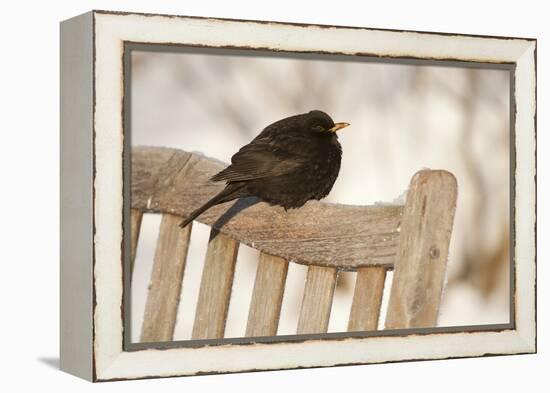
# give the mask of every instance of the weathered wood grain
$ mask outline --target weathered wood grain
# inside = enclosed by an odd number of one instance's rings
[[[384,267],[372,266],[374,267],[362,267],[357,270],[357,275],[352,305],[348,325],[348,331],[368,331],[377,329],[387,269]]]
[[[337,269],[329,267],[309,266],[306,281],[303,299],[297,329],[297,334],[302,334],[325,333],[327,332],[337,274]]]
[[[428,327],[436,325],[441,296],[444,283],[449,244],[451,237],[457,194],[457,185],[455,177],[447,171],[429,171],[425,170],[415,174],[411,181],[403,214],[401,229],[401,237],[398,254],[394,267],[393,280],[385,326],[390,329],[395,328]]]
[[[199,217],[199,221],[220,230],[224,234],[265,253],[299,263],[326,266],[337,266],[342,270],[353,270],[361,266],[381,265],[391,267],[396,254],[399,238],[398,230],[403,206],[354,206],[338,205],[315,201],[308,202],[304,207],[287,211],[261,202],[240,211],[229,220],[230,213],[250,204],[254,199],[248,198],[234,202],[230,202],[213,207]],[[137,147],[132,149],[132,207],[143,211],[175,214],[185,217],[222,189],[225,184],[211,182],[207,180],[227,165],[196,154],[191,154],[180,150],[154,147]]]
[[[277,331],[288,269],[288,261],[281,258],[261,253],[258,265],[245,335],[248,337],[257,336],[273,336],[277,334]]]
[[[184,272],[191,229],[191,224],[182,230],[179,226],[180,217],[163,213],[155,253],[153,267],[142,327],[141,342],[155,342],[172,340],[175,326],[183,276]]]
[[[203,270],[194,324],[192,334],[192,339],[196,340],[201,339],[215,339],[224,337],[225,326],[229,305],[238,250],[239,243],[214,229],[211,232],[205,263]]]
[[[140,210],[135,209],[131,209],[131,224],[130,222],[131,230],[131,239],[130,262],[130,271],[133,272],[138,241],[141,225],[143,214]]]

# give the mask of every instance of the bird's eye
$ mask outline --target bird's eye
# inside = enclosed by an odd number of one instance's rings
[[[324,132],[324,128],[320,125],[315,126],[313,127],[313,131],[318,132]]]

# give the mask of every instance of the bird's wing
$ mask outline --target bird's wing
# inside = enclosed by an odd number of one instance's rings
[[[211,178],[212,181],[225,181],[230,182],[251,180],[260,178],[283,175],[291,172],[302,166],[306,163],[306,159],[295,155],[275,146],[267,139],[256,139],[253,143],[243,146],[232,158],[232,164]]]

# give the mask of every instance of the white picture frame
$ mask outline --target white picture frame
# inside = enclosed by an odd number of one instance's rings
[[[536,39],[492,37],[346,27],[307,25],[178,16],[92,11],[61,23],[61,369],[91,381],[99,381],[328,366],[525,353],[536,353],[536,252],[535,243],[536,221]],[[333,53],[377,58],[507,64],[512,71],[513,124],[515,171],[512,175],[513,217],[513,310],[511,324],[480,330],[435,329],[425,333],[417,331],[326,339],[320,338],[302,341],[247,344],[238,343],[124,350],[123,282],[124,120],[123,102],[124,86],[124,43],[237,48],[260,48],[268,50],[313,53]]]

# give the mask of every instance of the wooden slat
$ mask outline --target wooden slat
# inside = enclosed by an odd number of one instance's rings
[[[281,258],[261,253],[258,265],[245,335],[248,337],[257,336],[273,336],[277,334],[278,325],[288,269],[288,262]]]
[[[392,286],[386,319],[386,328],[432,327],[436,325],[441,295],[444,283],[449,244],[451,237],[457,194],[457,185],[455,177],[447,171],[433,171],[425,170],[419,172],[412,178],[408,193],[401,226],[401,237],[398,254],[395,264]]]
[[[263,252],[302,264],[337,267],[342,270],[354,270],[359,266],[382,265],[391,267],[396,255],[399,237],[398,229],[403,206],[353,206],[311,201],[299,209],[286,210],[262,202],[249,206],[255,199],[247,198],[218,205],[199,216],[197,220],[221,231],[228,236]],[[155,147],[137,147],[132,149],[132,207],[143,211],[177,214],[185,217],[209,199],[224,187],[223,182],[209,182],[209,177],[226,167],[223,163],[179,150]]]
[[[155,253],[153,266],[141,335],[141,342],[155,342],[172,340],[175,326],[183,276],[184,272],[191,229],[191,225],[183,229],[179,228],[181,217],[165,214],[162,217]]]
[[[130,262],[130,271],[133,272],[138,241],[143,214],[142,211],[135,209],[131,209],[131,220],[130,224],[131,230],[131,239]]]
[[[353,300],[348,325],[348,331],[368,331],[377,329],[387,269],[384,267],[363,267],[358,269]]]
[[[308,269],[304,294],[298,323],[297,334],[302,334],[325,333],[327,332],[337,274],[336,268],[314,266],[310,266]]]
[[[201,339],[210,339],[223,338],[230,299],[233,280],[238,250],[238,242],[230,238],[214,229],[211,233],[205,263],[203,270],[199,295],[192,334],[192,339],[196,340]]]

